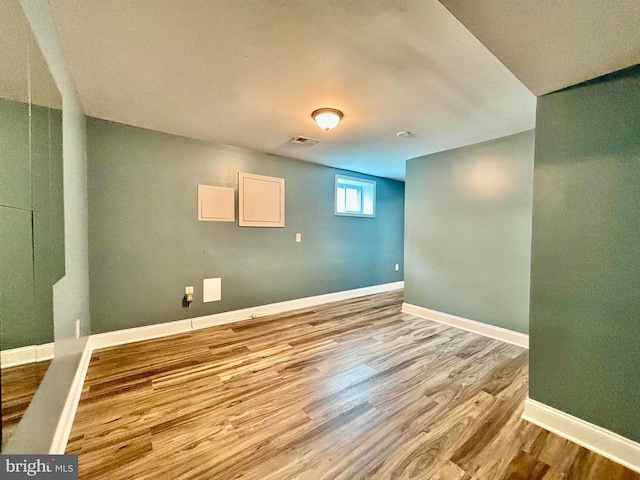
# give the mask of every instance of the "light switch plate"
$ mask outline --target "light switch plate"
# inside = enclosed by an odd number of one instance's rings
[[[301,241],[301,233],[296,233],[295,240],[298,243],[302,242]]]

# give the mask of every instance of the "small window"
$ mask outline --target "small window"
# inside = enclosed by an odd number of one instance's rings
[[[375,217],[375,202],[376,182],[357,178],[335,175],[335,214],[349,216]]]

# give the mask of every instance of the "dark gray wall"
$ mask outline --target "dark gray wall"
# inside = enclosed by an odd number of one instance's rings
[[[537,112],[537,131],[535,165],[531,294],[531,326],[530,397],[636,441],[640,441],[640,204],[640,67],[628,70],[539,98]]]
[[[405,302],[524,333],[528,333],[528,321],[534,130],[491,141],[413,159],[407,162],[405,253]]]
[[[89,179],[90,296],[93,333],[97,333],[164,322],[402,280],[402,270],[394,272],[394,265],[403,263],[403,239],[404,183],[377,178],[376,219],[334,216],[334,175],[343,171],[239,148],[208,143],[91,118],[88,123]],[[237,188],[238,171],[285,178],[286,228],[248,228],[229,222],[197,222],[197,183]],[[210,277],[222,277],[222,301],[203,304],[202,299],[202,279]],[[185,286],[195,286],[195,300],[188,310],[181,306]],[[295,243],[296,232],[302,233],[302,243]]]

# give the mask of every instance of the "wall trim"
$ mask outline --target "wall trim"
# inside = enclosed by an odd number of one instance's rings
[[[192,330],[190,318],[185,320],[181,320],[146,326],[138,327],[91,335],[89,339],[92,349],[99,349],[134,342],[146,340],[188,332]]]
[[[529,335],[507,329],[441,312],[412,304],[404,303],[401,311],[451,326],[473,332],[488,337],[500,340],[524,348],[529,348]]]
[[[342,300],[391,291],[404,288],[404,281],[397,282],[332,293],[243,309],[234,311],[153,325],[91,335],[87,341],[60,419],[58,423],[49,453],[54,454],[64,454],[69,438],[93,351],[97,349],[182,333],[197,329],[245,320],[250,318],[288,311]]]
[[[551,432],[563,437],[634,471],[640,473],[640,444],[620,435],[532,399],[526,398],[522,418]]]
[[[404,288],[404,281],[372,286],[297,299],[264,305],[199,317],[191,319],[193,329],[203,328],[241,321],[252,318],[275,314],[298,309],[307,308],[323,304],[380,293],[396,290]]]
[[[0,351],[0,363],[3,369],[4,368],[22,365],[35,362],[38,362],[54,358],[54,343],[46,343],[48,344],[34,345]]]
[[[318,305],[342,300],[400,289],[404,288],[404,282],[402,281],[308,297],[236,310],[153,325],[138,327],[91,335],[90,340],[93,349],[97,349],[188,332],[192,330],[232,323],[249,319]]]
[[[64,405],[57,425],[49,452],[51,454],[64,454],[71,431],[82,392],[83,387],[93,350],[91,343],[91,338],[89,337],[86,343],[75,375]]]

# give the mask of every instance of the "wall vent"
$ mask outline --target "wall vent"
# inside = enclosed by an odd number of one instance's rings
[[[310,146],[319,143],[319,140],[313,138],[302,136],[296,136],[290,140],[290,143],[295,144],[308,145]]]

